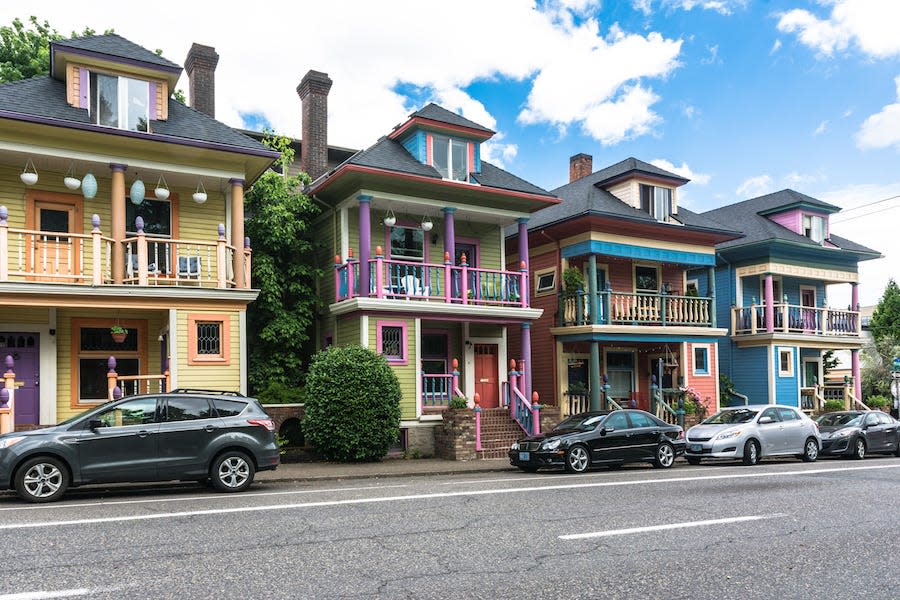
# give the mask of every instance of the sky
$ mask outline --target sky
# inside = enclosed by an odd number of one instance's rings
[[[151,5],[45,0],[40,3],[4,2],[0,7],[0,25],[34,15],[64,34],[90,27],[99,32],[109,29],[182,65],[192,42],[213,46],[221,57],[216,72],[216,117],[233,126],[258,129],[266,125],[283,134],[300,137],[300,102],[295,88],[310,68],[328,73],[334,83],[329,96],[329,144],[358,149],[368,147],[429,100],[496,131],[482,157],[549,191],[567,182],[569,157],[580,152],[592,155],[595,170],[632,156],[692,179],[679,190],[679,204],[700,212],[788,187],[845,209],[831,218],[831,231],[880,251],[886,258],[860,263],[860,301],[864,305],[877,303],[889,277],[900,279],[900,43],[895,24],[900,20],[900,0],[513,0],[399,1],[336,0],[264,4],[254,13],[247,3],[158,0]],[[831,287],[828,304],[839,307],[849,304],[849,285]],[[187,92],[186,75],[177,86]]]

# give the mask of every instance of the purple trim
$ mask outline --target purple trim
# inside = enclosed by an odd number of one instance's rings
[[[181,75],[183,68],[177,65],[171,66],[161,65],[157,63],[119,56],[111,54],[83,49],[67,46],[58,42],[51,42],[51,56],[55,59],[55,55],[54,46],[58,48],[64,48],[66,53],[72,54],[78,56],[98,58],[122,64],[146,68],[174,74]]]
[[[455,243],[462,245],[472,245],[475,249],[475,257],[467,255],[467,267],[478,268],[481,256],[480,244],[481,240],[479,238],[459,237],[455,237]],[[451,254],[451,260],[455,260],[455,254]],[[504,270],[502,264],[500,270]]]
[[[157,84],[154,82],[149,82],[149,101],[148,105],[150,108],[150,114],[151,120],[158,120],[157,116],[159,111],[159,108],[157,100]]]
[[[242,178],[233,178],[229,179],[229,184],[233,186],[244,186],[245,182],[246,181]]]
[[[89,72],[87,68],[81,67],[79,70],[79,107],[83,109],[89,109],[89,91],[90,87],[89,78]]]
[[[528,227],[527,229],[528,218],[517,218],[518,228],[518,258],[519,264],[515,267],[520,267],[523,260],[525,263],[525,270],[526,276],[530,269],[530,264],[528,240]],[[530,297],[530,290],[526,279],[523,283],[522,288],[522,294],[523,306],[529,306]],[[530,385],[530,374],[528,389],[530,399],[531,386]]]
[[[401,357],[393,357],[385,356],[385,358],[390,365],[403,366],[408,365],[409,358],[408,355],[408,324],[404,321],[376,321],[376,353],[382,354],[382,327],[399,327],[402,329],[401,336]]]
[[[455,258],[455,227],[454,214],[456,209],[452,207],[447,207],[443,209],[445,215],[444,222],[444,251],[448,253],[451,263]]]
[[[128,166],[126,164],[116,163],[110,163],[109,166],[110,170],[114,172],[122,172],[124,173],[127,169]]]
[[[359,202],[359,279],[360,283],[359,288],[359,296],[364,297],[369,296],[370,280],[370,266],[369,262],[371,255],[371,197],[362,195],[358,198]]]
[[[766,274],[764,282],[764,295],[765,307],[766,333],[774,333],[774,289],[773,276],[770,274]]]

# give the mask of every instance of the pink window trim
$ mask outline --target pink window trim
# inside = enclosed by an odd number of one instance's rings
[[[385,327],[397,327],[401,328],[401,358],[384,356],[390,365],[403,366],[408,365],[408,350],[407,323],[404,321],[376,321],[376,352],[382,355],[382,329]]]
[[[433,138],[432,134],[428,133],[426,135],[426,164],[433,167],[433,153],[432,146]]]
[[[461,244],[474,245],[476,249],[476,255],[475,259],[477,263],[480,263],[481,255],[481,240],[478,238],[473,238],[457,236],[455,238],[455,244]],[[480,264],[473,264],[472,257],[467,256],[467,266],[477,268]]]

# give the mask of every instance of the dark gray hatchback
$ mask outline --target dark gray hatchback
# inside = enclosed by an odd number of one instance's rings
[[[31,431],[0,435],[0,488],[14,490],[28,502],[49,502],[59,499],[68,487],[94,483],[188,480],[209,481],[218,490],[225,492],[243,491],[250,486],[257,471],[276,469],[279,463],[279,451],[275,440],[274,423],[255,399],[228,392],[176,390],[168,393],[134,396],[101,405],[53,427]]]

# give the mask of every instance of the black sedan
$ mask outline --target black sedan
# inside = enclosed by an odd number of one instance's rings
[[[651,462],[655,468],[671,468],[676,456],[683,455],[685,448],[685,439],[682,427],[668,424],[647,412],[636,410],[616,410],[587,412],[569,417],[548,433],[541,435],[528,437],[513,443],[509,451],[510,463],[526,472],[534,472],[543,467],[564,467],[569,473],[581,473],[596,465],[613,467],[632,462]]]
[[[821,454],[850,456],[860,460],[870,453],[878,453],[900,455],[900,423],[888,414],[878,411],[842,411],[823,414],[817,420],[821,434],[822,444]]]

